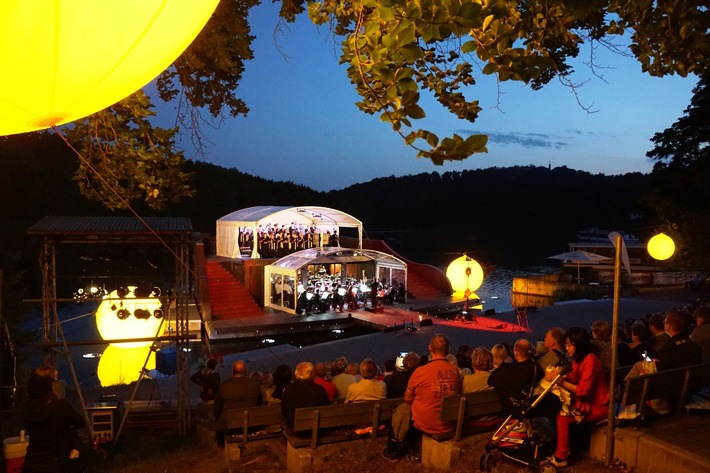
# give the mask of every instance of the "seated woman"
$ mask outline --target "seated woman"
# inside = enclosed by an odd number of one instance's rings
[[[570,416],[563,412],[559,413],[556,418],[557,430],[557,451],[548,460],[557,467],[563,467],[568,465],[570,424],[580,422],[594,422],[604,419],[608,415],[609,393],[608,387],[601,363],[593,351],[591,339],[588,333],[582,327],[571,327],[565,334],[565,348],[568,354],[572,359],[572,370],[558,385],[572,394],[575,411],[582,416]]]

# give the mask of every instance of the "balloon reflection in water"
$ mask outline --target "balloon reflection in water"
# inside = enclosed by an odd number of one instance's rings
[[[98,363],[97,374],[102,387],[124,384],[129,384],[138,380],[141,370],[146,359],[150,352],[150,357],[146,366],[146,370],[152,370],[156,368],[155,356],[155,352],[151,352],[150,346],[144,347],[124,348],[117,345],[109,345],[103,353]]]

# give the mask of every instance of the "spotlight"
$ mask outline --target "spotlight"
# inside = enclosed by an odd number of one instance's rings
[[[164,315],[164,313],[162,309],[157,309],[155,311],[154,309],[153,315],[156,317],[154,318],[161,319]]]
[[[121,286],[116,291],[116,295],[120,298],[124,298],[128,295],[130,291],[125,287]]]
[[[162,292],[161,290],[158,286],[154,286],[151,293],[151,296],[156,298],[160,297],[160,296]]]
[[[126,309],[122,308],[123,309],[119,309],[116,314],[117,316],[120,320],[124,320],[128,318],[130,316],[130,312]]]

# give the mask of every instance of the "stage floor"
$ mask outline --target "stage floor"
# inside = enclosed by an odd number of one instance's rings
[[[397,304],[380,306],[377,311],[372,311],[369,307],[356,310],[330,311],[321,314],[295,315],[270,309],[264,309],[262,314],[244,317],[238,319],[214,320],[205,323],[210,341],[226,341],[249,337],[291,332],[295,330],[308,330],[314,323],[334,325],[351,318],[361,323],[383,332],[401,330],[411,327],[419,328],[421,320],[432,319],[432,325],[442,325],[471,330],[481,330],[499,332],[525,332],[517,324],[516,317],[505,313],[505,320],[499,319],[494,315],[483,316],[483,311],[474,311],[476,322],[467,323],[431,316],[429,313],[454,312],[463,306],[463,300],[450,297],[445,297],[434,300],[419,300],[414,303]]]

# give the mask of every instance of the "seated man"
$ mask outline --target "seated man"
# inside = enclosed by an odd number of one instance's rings
[[[233,377],[221,383],[215,399],[214,410],[216,441],[220,446],[224,446],[224,437],[225,433],[231,433],[227,428],[227,409],[234,408],[254,407],[262,404],[262,393],[260,384],[254,379],[247,376],[246,362],[239,360],[234,362],[232,369]],[[235,433],[238,433],[235,428]]]
[[[348,386],[347,394],[345,399],[345,403],[385,399],[387,390],[384,382],[376,379],[378,370],[374,361],[368,358],[361,362],[360,366],[361,380]]]
[[[460,393],[461,389],[461,379],[458,369],[449,363],[445,356],[449,354],[449,342],[446,336],[437,333],[431,340],[428,347],[429,351],[429,361],[424,365],[416,369],[410,377],[404,397],[405,403],[411,406],[411,422],[405,438],[400,439],[394,438],[389,439],[387,448],[382,454],[389,459],[398,459],[404,454],[406,449],[414,452],[415,458],[420,458],[422,433],[434,434],[451,432],[455,427],[455,423],[445,422],[440,421],[440,404],[443,397]]]
[[[322,406],[329,405],[330,401],[326,390],[318,384],[314,383],[314,368],[312,364],[308,362],[303,362],[298,364],[295,370],[295,380],[284,388],[282,396],[281,411],[284,418],[286,427],[290,430],[294,428],[295,410],[298,408]],[[310,436],[311,432],[306,432],[305,435]]]

